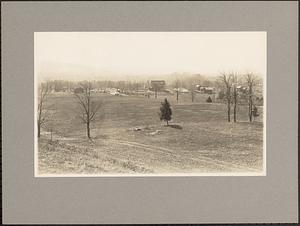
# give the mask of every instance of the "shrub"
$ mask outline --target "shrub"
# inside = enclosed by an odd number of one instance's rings
[[[160,119],[161,121],[163,120],[167,122],[167,126],[168,125],[168,121],[170,121],[171,120],[172,110],[170,106],[170,104],[167,99],[166,97],[164,101],[164,102],[161,103],[160,112],[159,117],[160,115]]]
[[[210,96],[209,96],[206,101],[206,102],[211,103],[212,103],[212,100]]]

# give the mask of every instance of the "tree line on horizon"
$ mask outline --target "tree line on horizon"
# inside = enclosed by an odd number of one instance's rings
[[[87,135],[89,139],[91,138],[90,131],[90,125],[95,119],[99,111],[103,106],[103,102],[95,100],[92,90],[96,88],[113,87],[115,86],[130,89],[137,89],[138,86],[142,87],[148,85],[147,82],[116,81],[88,81],[74,82],[63,80],[54,80],[41,83],[38,88],[37,120],[38,130],[38,137],[40,137],[41,127],[46,124],[49,119],[45,105],[49,93],[54,90],[59,90],[64,87],[74,87],[79,86],[83,89],[83,93],[73,93],[75,101],[78,104],[80,111],[78,115],[82,122],[86,125]],[[188,87],[191,91],[191,101],[194,102],[194,93],[195,85],[201,82],[208,86],[214,86],[218,87],[223,95],[220,99],[227,105],[227,121],[231,123],[231,115],[233,110],[233,122],[237,122],[237,107],[242,101],[246,101],[248,108],[248,114],[249,122],[252,122],[254,117],[258,116],[257,108],[255,105],[256,88],[262,85],[260,78],[251,72],[243,75],[231,72],[233,73],[222,73],[213,80],[194,80],[190,78],[180,80],[176,80],[170,85],[174,88],[181,86]],[[160,120],[170,121],[172,113],[169,102],[166,98],[162,106],[167,106],[164,108],[161,107]],[[178,91],[175,96],[178,102],[179,93]]]

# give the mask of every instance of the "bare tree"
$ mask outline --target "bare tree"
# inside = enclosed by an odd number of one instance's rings
[[[238,78],[237,74],[233,74],[232,76],[233,82],[233,108],[234,122],[238,121],[237,120],[237,113],[238,97],[239,97],[237,88],[238,84]]]
[[[150,87],[150,81],[148,81],[150,80],[146,81],[145,86],[145,90],[147,90],[145,94],[147,98],[150,98],[150,89],[149,91]]]
[[[37,111],[38,111],[37,117],[38,135],[38,139],[40,136],[42,124],[43,125],[45,124],[48,117],[45,106],[46,102],[47,96],[50,90],[49,83],[47,82],[45,83],[41,83],[39,87],[38,96],[38,107]]]
[[[152,87],[154,90],[155,98],[157,98],[157,93],[159,89],[159,85],[157,83],[153,83],[152,86]]]
[[[253,120],[253,102],[254,92],[254,88],[256,84],[257,80],[256,76],[252,73],[247,73],[245,76],[246,83],[247,87],[248,107],[248,113],[249,121],[252,122]]]
[[[95,120],[95,117],[102,105],[102,104],[103,103],[94,101],[91,94],[92,85],[89,81],[85,83],[81,83],[81,87],[83,88],[83,92],[81,93],[74,93],[75,96],[78,103],[80,107],[80,111],[79,116],[83,122],[84,123],[86,124],[87,136],[90,140],[91,137],[90,132],[90,127],[91,123]]]
[[[233,79],[233,75],[231,74],[222,73],[220,77],[219,77],[226,90],[225,96],[227,103],[227,118],[228,122],[230,122],[231,108],[232,96],[231,91],[232,93]]]
[[[192,80],[188,81],[188,85],[187,85],[190,91],[191,95],[191,101],[194,102],[195,96],[195,92],[196,82],[194,81],[190,81]]]
[[[191,101],[194,102],[195,92],[192,88],[190,92],[191,92]]]
[[[236,84],[234,84],[233,89],[233,105],[234,103],[233,110],[234,122],[236,122],[237,118],[236,113],[237,105],[237,101],[238,97]]]
[[[48,118],[46,123],[45,124],[45,128],[49,133],[50,131],[50,139],[51,143],[53,141],[53,137],[55,125],[55,121],[53,120],[49,120],[55,118],[55,113],[56,115],[57,109],[56,104],[51,104],[53,105],[48,105],[47,108],[47,118]]]
[[[180,84],[179,86],[179,81],[178,78],[175,82],[175,86],[176,96],[176,100],[178,103],[179,97],[179,88]]]

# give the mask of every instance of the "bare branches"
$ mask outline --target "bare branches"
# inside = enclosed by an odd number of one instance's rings
[[[232,73],[221,73],[220,77],[219,75],[219,81],[220,79],[224,86],[229,90],[231,90],[232,86],[234,82],[234,75],[236,74]]]
[[[74,94],[77,99],[77,101],[80,106],[80,108],[81,106],[87,115],[88,113],[88,107],[87,98],[84,96],[79,95],[81,94],[75,94],[77,93]]]
[[[89,82],[85,82],[80,84],[83,91],[82,93],[74,93],[76,100],[76,101],[80,107],[81,110],[79,114],[79,118],[86,124],[87,128],[87,134],[88,138],[92,138],[90,136],[90,123],[94,121],[96,116],[102,105],[102,102],[98,101],[99,102],[94,101],[92,96],[91,95],[92,84]]]
[[[248,111],[249,121],[252,122],[253,116],[253,104],[254,88],[257,83],[257,77],[252,73],[247,73],[245,76],[246,83],[247,87],[248,103]]]
[[[239,97],[237,88],[239,80],[238,74],[237,73],[233,73],[232,75],[233,85],[233,103],[234,107],[233,105],[234,122],[238,121],[237,120],[237,111],[238,99]]]
[[[219,78],[219,79],[221,82],[225,87],[226,91],[225,95],[227,102],[227,119],[229,123],[231,119],[230,117],[231,111],[231,103],[232,95],[231,95],[233,83],[234,83],[234,78],[233,73],[229,74],[223,73],[222,72]]]
[[[38,110],[37,108],[38,113],[37,117],[38,131],[38,137],[40,137],[41,126],[46,123],[46,122],[48,118],[47,112],[45,110],[45,103],[47,96],[48,95],[50,90],[49,83],[47,82],[45,83],[41,83],[39,87],[38,96]]]
[[[43,110],[43,106],[44,102],[45,99],[48,94],[49,90],[49,86],[48,83],[41,83],[39,89],[39,97],[38,108],[39,116]]]
[[[252,73],[248,73],[245,75],[246,83],[249,85],[255,86],[257,82],[257,77]]]
[[[95,116],[98,112],[102,106],[103,104],[102,102],[98,102],[98,103],[94,101],[91,102],[90,118],[89,120],[92,122],[93,120],[94,122]]]

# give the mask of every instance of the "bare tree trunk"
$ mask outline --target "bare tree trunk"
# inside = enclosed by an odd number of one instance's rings
[[[228,122],[232,121],[231,120],[230,117],[231,111],[231,107],[230,100],[228,100],[227,105],[227,112]]]
[[[236,122],[236,117],[237,119],[236,115],[237,103],[237,90],[235,85],[234,87],[234,96],[233,94],[234,98],[234,122]]]
[[[252,122],[252,99],[250,96],[249,101],[249,121]]]
[[[38,113],[37,117],[38,117],[37,121],[38,131],[38,138],[40,137],[41,133],[41,128],[42,124],[45,124],[47,119],[47,112],[43,110],[45,110],[45,102],[47,98],[46,98],[48,94],[49,90],[49,85],[48,83],[42,84],[44,83],[40,84],[39,98],[38,109]]]
[[[155,98],[157,98],[157,89],[155,89]]]
[[[232,121],[231,120],[231,88],[228,84],[227,91],[227,110],[228,110],[227,112],[228,122]]]
[[[175,83],[176,87],[176,100],[178,103],[179,97],[179,89],[180,85],[179,80],[176,80],[176,85]]]
[[[234,122],[236,122],[236,101],[234,104]]]
[[[252,94],[252,84],[250,84],[249,87],[249,121],[252,122],[252,109],[253,105]]]
[[[169,125],[168,120],[167,121],[167,125]]]
[[[38,122],[38,138],[40,138],[40,126],[41,128],[40,122]]]
[[[90,97],[91,99],[90,94],[90,83],[87,91],[88,95],[87,102],[87,135],[89,139],[91,138],[90,135]]]
[[[231,120],[231,105],[232,99],[231,90],[233,83],[233,76],[231,74],[225,75],[227,74],[223,73],[220,78],[226,89],[226,95],[225,95],[227,102],[227,119],[229,123]]]
[[[75,94],[75,96],[79,105],[82,107],[81,112],[79,115],[79,116],[83,122],[84,123],[86,124],[86,132],[88,139],[91,139],[90,130],[90,124],[95,120],[95,116],[101,106],[101,104],[94,102],[93,102],[91,94],[91,83],[89,82],[86,84],[82,84],[82,86],[84,89],[84,93],[80,94]]]
[[[256,79],[254,75],[251,73],[246,75],[246,80],[248,88],[248,111],[249,121],[252,122],[253,120],[253,111],[252,113],[253,107],[253,92],[254,94],[253,90],[256,83]]]
[[[90,126],[88,121],[87,124],[87,135],[89,139],[91,138],[90,135]]]
[[[41,123],[42,125],[41,119],[42,121],[42,114],[43,104],[42,93],[41,95],[40,99],[41,98],[39,106],[39,110],[38,121],[38,138],[40,138],[41,128]]]

